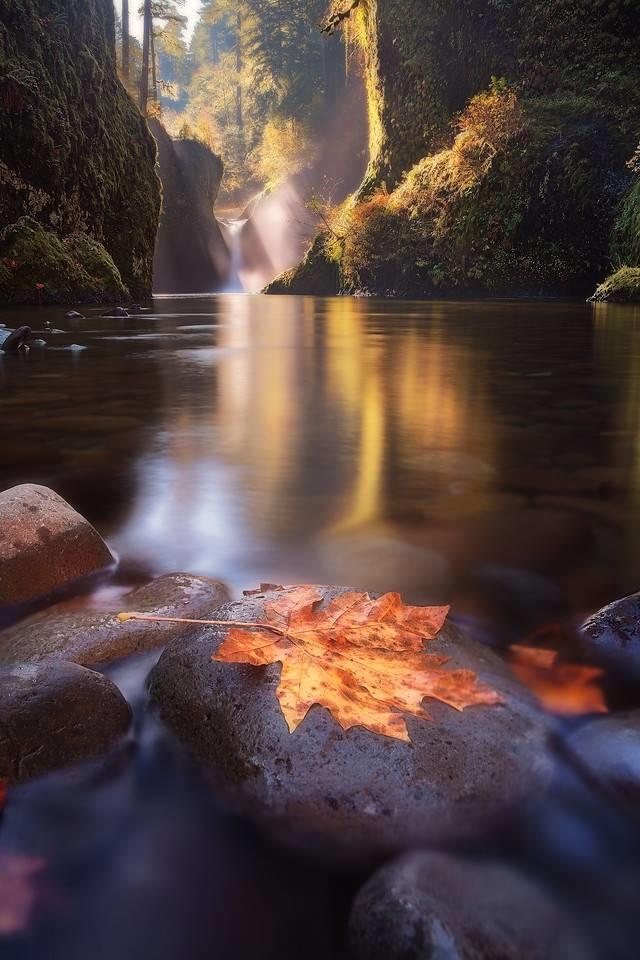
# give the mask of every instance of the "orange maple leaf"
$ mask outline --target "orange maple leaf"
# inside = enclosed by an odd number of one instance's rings
[[[535,694],[545,708],[552,712],[565,715],[577,715],[589,713],[607,713],[607,708],[603,693],[598,682],[602,678],[604,671],[598,668],[559,662],[558,651],[517,645],[511,645],[510,650],[510,661],[511,669],[521,682]]]
[[[323,596],[312,586],[295,586],[279,590],[277,599],[265,602],[264,622],[245,626],[235,624],[212,659],[220,662],[265,665],[281,662],[282,670],[277,695],[290,732],[294,732],[314,704],[326,707],[344,730],[358,725],[373,732],[409,741],[405,714],[430,719],[421,706],[427,696],[460,710],[473,705],[502,703],[502,697],[479,682],[473,671],[443,669],[448,658],[423,651],[424,643],[435,638],[443,625],[450,608],[405,606],[396,592],[373,599],[366,593],[346,592],[322,606]]]

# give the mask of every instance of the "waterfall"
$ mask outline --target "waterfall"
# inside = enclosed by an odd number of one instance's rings
[[[245,288],[242,275],[245,265],[242,238],[242,231],[247,222],[247,219],[219,219],[224,238],[229,251],[229,272],[225,292],[244,292]]]

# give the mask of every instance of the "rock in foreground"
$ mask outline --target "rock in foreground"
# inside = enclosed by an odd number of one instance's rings
[[[199,759],[210,767],[233,806],[258,821],[271,836],[315,856],[344,863],[362,863],[418,843],[440,843],[449,838],[474,835],[543,788],[550,767],[545,748],[546,722],[520,685],[496,656],[448,625],[428,647],[430,652],[447,656],[451,667],[469,668],[506,699],[503,705],[475,706],[461,713],[439,702],[428,701],[432,721],[409,718],[410,744],[356,727],[344,732],[325,709],[315,705],[294,734],[289,733],[276,696],[281,666],[256,667],[215,662],[210,658],[226,635],[223,628],[204,628],[167,648],[151,676],[151,690],[163,718]],[[251,597],[218,610],[215,618],[255,622],[264,619],[264,604],[276,594]],[[320,588],[326,601],[345,591],[340,588]]]
[[[577,730],[569,740],[569,746],[577,755],[593,776],[622,799],[626,798],[636,804],[640,798],[640,710],[621,712],[592,720]]]
[[[218,581],[187,574],[170,574],[159,578],[123,598],[118,611],[102,613],[89,611],[52,614],[45,612],[33,616],[1,634],[0,664],[9,664],[54,657],[87,666],[106,663],[132,655],[158,648],[194,629],[186,625],[137,621],[119,622],[118,617],[119,609],[170,617],[202,618],[230,599],[227,588]]]
[[[580,631],[582,647],[586,661],[612,672],[625,685],[637,688],[637,683],[640,678],[640,592],[609,604],[591,616],[584,624]]]
[[[67,503],[53,491],[45,487],[25,484],[0,493],[0,609],[26,604],[81,578],[107,568],[115,563],[115,559],[95,529]]]
[[[593,956],[560,908],[538,887],[517,871],[505,865],[467,861],[437,853],[414,853],[379,871],[364,887],[354,902],[350,926],[351,942],[358,960],[589,960]]]
[[[101,755],[127,731],[131,718],[129,706],[115,685],[102,675],[70,663],[47,661],[37,664],[22,664],[0,669],[0,777],[12,783],[23,781],[78,761]]]

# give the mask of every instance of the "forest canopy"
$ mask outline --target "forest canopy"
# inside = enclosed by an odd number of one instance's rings
[[[331,118],[339,93],[343,89],[357,53],[346,32],[329,38],[320,28],[326,11],[326,0],[204,0],[197,24],[189,40],[183,0],[154,0],[150,7],[153,24],[150,48],[150,78],[146,111],[149,116],[159,116],[171,136],[199,139],[224,158],[223,198],[232,200],[292,175],[313,161],[313,144]],[[131,94],[138,100],[143,70],[143,47],[121,24],[118,47],[120,67]],[[125,30],[129,41],[123,42]]]

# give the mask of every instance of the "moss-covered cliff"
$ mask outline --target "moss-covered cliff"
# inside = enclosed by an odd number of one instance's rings
[[[379,293],[470,295],[584,295],[616,265],[616,248],[634,246],[632,173],[627,166],[640,132],[640,61],[636,55],[640,32],[636,0],[370,0],[362,0],[350,14],[365,52],[370,122],[370,166],[355,200],[333,216],[332,228],[315,247],[312,261],[275,283],[273,290],[313,292],[315,272],[320,286],[330,274],[337,277],[336,292],[363,289]]]
[[[156,146],[140,115],[117,79],[114,58],[114,17],[112,0],[0,0],[0,229],[27,217],[43,226],[37,245],[47,264],[37,297],[31,288],[39,264],[21,261],[10,239],[17,231],[8,231],[0,243],[3,268],[0,280],[0,299],[62,299],[74,295],[102,300],[120,296],[123,283],[135,297],[151,292],[153,252],[160,200],[159,182],[155,173]],[[68,241],[84,284],[71,290],[68,269],[57,279],[54,265],[61,262],[57,242],[84,235],[90,242]],[[27,255],[23,230],[20,257]],[[106,257],[114,262],[116,274],[108,267]]]

